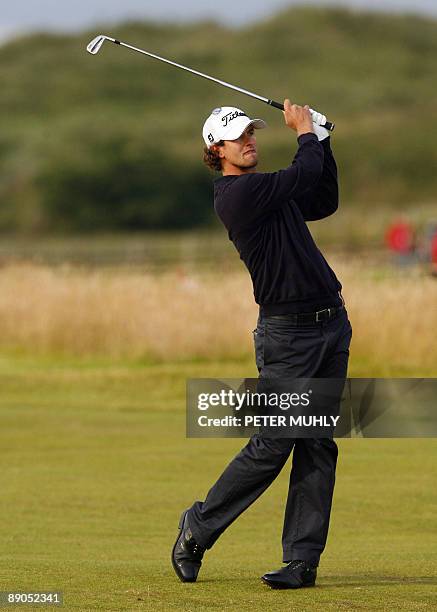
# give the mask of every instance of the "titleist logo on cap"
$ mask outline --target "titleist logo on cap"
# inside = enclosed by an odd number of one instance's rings
[[[223,127],[225,127],[234,119],[240,116],[248,116],[243,112],[234,111],[229,113],[225,114],[221,119],[223,123]]]
[[[231,106],[225,106],[223,107],[217,107],[212,110],[210,115],[206,120],[203,126],[202,133],[203,139],[208,148],[222,140],[235,140],[239,138],[247,127],[251,124],[256,129],[267,127],[264,121],[260,119],[250,119],[246,113],[242,109]]]

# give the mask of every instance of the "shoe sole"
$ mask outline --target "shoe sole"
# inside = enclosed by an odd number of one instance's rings
[[[266,585],[273,589],[282,590],[291,589],[295,589],[313,587],[315,586],[315,582],[312,583],[293,586],[283,585],[270,583],[269,581],[261,577],[261,581]]]
[[[182,514],[178,526],[179,532],[172,550],[171,559],[173,568],[180,581],[185,583],[190,582],[194,582],[197,580],[188,580],[184,578],[180,571],[179,567],[175,561],[174,556],[175,551],[180,535],[180,533],[183,528],[184,521],[189,509],[186,509]]]

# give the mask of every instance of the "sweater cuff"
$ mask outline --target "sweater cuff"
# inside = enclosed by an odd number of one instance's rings
[[[314,140],[319,143],[317,136],[312,132],[308,132],[299,136],[297,139],[299,146],[300,146],[306,143]]]

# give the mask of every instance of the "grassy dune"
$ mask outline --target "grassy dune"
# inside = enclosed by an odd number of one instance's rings
[[[214,23],[176,24],[132,23],[116,26],[102,25],[89,32],[68,36],[42,34],[27,36],[0,47],[0,230],[28,233],[63,231],[81,232],[163,228],[188,228],[211,223],[213,216],[205,204],[211,196],[210,173],[203,167],[201,127],[212,108],[223,105],[241,106],[249,115],[265,117],[270,127],[258,136],[261,171],[275,170],[289,164],[295,149],[295,137],[284,125],[282,114],[252,99],[109,44],[95,59],[85,52],[85,46],[99,30],[163,56],[277,100],[289,97],[319,109],[337,123],[333,143],[340,170],[342,201],[367,207],[428,208],[431,214],[436,202],[437,128],[437,20],[416,17],[352,11],[323,7],[291,7],[267,19],[243,28],[227,28]]]
[[[0,351],[38,355],[105,356],[151,362],[158,361],[251,359],[253,350],[251,332],[256,323],[257,311],[248,274],[243,271],[188,273],[181,269],[153,275],[138,268],[84,269],[64,266],[55,268],[24,264],[5,266],[0,272]],[[344,294],[354,332],[352,348],[351,372],[363,375],[436,375],[437,351],[433,330],[437,329],[437,282],[419,272],[395,272],[383,266],[367,266],[363,258],[355,259],[335,258],[331,260],[344,286]]]

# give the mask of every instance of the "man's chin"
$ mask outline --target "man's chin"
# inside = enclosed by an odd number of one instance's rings
[[[244,168],[252,168],[256,167],[258,163],[258,159],[256,157],[254,158],[250,158],[245,160],[244,163],[239,167]]]

